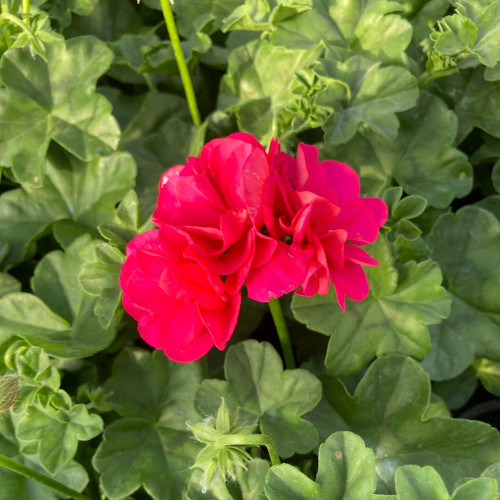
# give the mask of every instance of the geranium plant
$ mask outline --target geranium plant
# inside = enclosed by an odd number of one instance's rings
[[[500,0],[174,0],[0,0],[0,499],[304,500],[308,499],[495,500],[500,493],[500,187]]]

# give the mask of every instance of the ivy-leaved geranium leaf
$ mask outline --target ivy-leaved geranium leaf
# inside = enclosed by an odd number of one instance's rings
[[[292,103],[296,100],[296,96],[292,93],[292,86],[297,77],[296,73],[314,63],[322,52],[319,46],[303,50],[276,46],[265,40],[255,40],[232,51],[229,58],[227,74],[222,79],[218,101],[218,109],[231,112],[235,112],[240,129],[255,134],[259,139],[276,133],[277,121],[277,115],[283,107]]]
[[[295,318],[313,330],[331,336],[328,346],[325,363],[331,373],[346,375],[356,372],[375,357],[394,352],[409,355],[422,360],[430,351],[431,345],[427,326],[438,323],[450,313],[450,296],[441,285],[442,276],[437,264],[427,260],[419,263],[411,261],[396,269],[392,266],[388,248],[380,237],[375,247],[374,256],[381,265],[367,270],[370,287],[370,296],[361,302],[350,301],[344,313],[338,307],[333,290],[324,296],[305,297],[294,295],[292,304],[292,308]]]
[[[43,182],[45,156],[50,140],[55,141],[82,161],[89,161],[99,154],[110,154],[118,145],[120,131],[116,121],[111,114],[111,105],[103,96],[95,92],[96,80],[111,66],[112,54],[104,43],[92,37],[87,36],[49,43],[46,48],[46,60],[37,55],[33,57],[26,48],[9,49],[3,56],[0,65],[0,78],[6,88],[0,90],[0,120],[5,123],[0,132],[0,163],[11,167],[18,181],[39,187]]]
[[[496,137],[500,137],[500,118],[497,111],[500,106],[500,80],[488,82],[484,80],[484,66],[473,69],[472,73],[458,76],[466,81],[460,82],[459,93],[455,99],[455,111],[458,116],[459,122],[459,130],[456,143],[460,143],[471,131],[475,126]],[[446,86],[443,91],[447,91]]]
[[[487,466],[498,461],[500,454],[500,436],[497,430],[482,422],[449,418],[441,416],[426,418],[430,397],[430,380],[424,369],[413,359],[396,354],[391,354],[372,363],[351,396],[339,379],[321,374],[324,394],[330,404],[344,420],[351,430],[362,438],[367,446],[374,450],[378,482],[389,493],[394,493],[394,474],[399,466],[408,464],[429,465],[435,468],[450,492],[461,477],[478,477]]]
[[[326,121],[322,127],[325,133],[325,141],[332,145],[343,144],[352,139],[362,124],[366,125],[372,130],[390,140],[395,140],[400,125],[396,113],[414,107],[419,93],[416,84],[416,80],[407,69],[396,66],[380,67],[380,62],[371,60],[360,56],[355,56],[344,62],[340,62],[330,59],[325,59],[319,67],[315,70],[326,85],[326,89],[319,92],[317,98],[317,105],[328,105],[334,107],[334,113]]]
[[[186,421],[197,421],[201,419],[193,404],[202,377],[201,365],[196,362],[185,364],[175,363],[167,359],[163,352],[157,350],[152,353],[139,349],[124,349],[116,359],[112,375],[105,385],[105,389],[111,392],[110,401],[117,405],[117,410],[121,417],[106,427],[103,439],[93,459],[93,465],[101,474],[101,485],[107,497],[117,499],[130,495],[142,486],[156,500],[170,499],[176,500],[181,498],[183,489],[189,478],[189,467],[194,463],[199,447],[187,430]]]
[[[9,252],[5,260],[5,265],[11,265],[23,260],[30,245],[37,239],[47,233],[54,222],[68,219],[80,223],[80,231],[84,233],[86,226],[91,233],[102,223],[108,220],[114,215],[116,203],[134,186],[136,167],[132,156],[124,152],[115,153],[107,157],[99,157],[87,163],[82,162],[58,148],[54,148],[49,155],[47,163],[47,175],[43,187],[35,188],[24,184],[22,188],[9,191],[0,196],[0,240],[9,245]]]
[[[439,265],[448,282],[448,289],[452,297],[451,315],[439,325],[431,327],[432,352],[424,361],[424,365],[434,380],[442,380],[455,377],[469,366],[475,358],[486,357],[495,361],[500,361],[500,347],[498,340],[500,333],[500,254],[498,250],[500,243],[500,223],[493,214],[481,208],[470,206],[461,209],[455,214],[446,214],[440,217],[434,226],[427,241],[432,257]]]
[[[297,15],[280,23],[272,37],[273,44],[299,48],[309,48],[323,43],[335,54],[336,58],[342,60],[347,58],[351,54],[371,55],[374,59],[386,62],[400,61],[411,39],[412,31],[410,23],[397,14],[404,9],[398,2],[379,0],[356,0],[348,2],[340,2],[333,0],[315,0],[311,10]]]
[[[296,453],[308,453],[318,444],[318,435],[313,425],[301,416],[313,409],[318,403],[321,397],[321,385],[315,376],[303,369],[283,370],[282,360],[274,348],[267,342],[260,343],[254,340],[247,340],[231,347],[226,354],[224,366],[226,381],[206,379],[202,384],[197,400],[198,407],[203,414],[212,414],[217,410],[222,395],[230,407],[239,408],[242,418],[252,423],[259,423],[261,432],[272,438],[280,456],[289,457]]]
[[[272,467],[267,475],[265,490],[269,500],[342,500],[368,498],[375,490],[376,482],[374,454],[372,450],[365,447],[363,440],[358,436],[350,432],[338,432],[333,434],[319,447],[318,470],[315,482],[298,470],[290,465],[284,464]]]
[[[459,67],[467,67],[474,66],[480,63],[492,68],[500,59],[500,4],[497,0],[487,4],[469,0],[461,0],[457,5],[457,12],[438,21],[438,29],[431,34],[434,49],[443,55],[454,56],[464,53],[471,56],[459,62]]]
[[[101,241],[93,240],[83,247],[80,253],[83,264],[80,272],[78,276],[79,282],[85,292],[96,297],[94,312],[99,319],[100,324],[104,328],[108,328],[112,321],[121,302],[121,290],[119,282],[119,277],[122,265],[125,260],[125,255],[115,247],[106,243]]]
[[[87,244],[90,238],[82,235],[65,252],[55,251],[48,254],[39,262],[32,280],[34,294],[24,293],[12,293],[0,299],[0,340],[4,341],[15,335],[23,336],[30,344],[44,348],[51,355],[63,357],[83,357],[92,355],[107,347],[112,341],[116,332],[115,320],[106,328],[102,328],[98,317],[94,314],[97,298],[85,292],[81,287],[78,280],[78,274],[83,263],[80,254],[81,249]]]
[[[394,178],[407,193],[425,197],[431,206],[444,209],[457,197],[462,197],[469,193],[472,187],[472,169],[465,154],[451,146],[456,136],[458,127],[456,114],[448,108],[444,102],[435,96],[423,95],[419,99],[416,107],[398,116],[400,125],[397,137],[392,141],[369,131],[357,136],[349,143],[336,148],[341,158],[348,159],[351,164],[357,165],[364,191],[374,196],[381,196],[385,188],[391,185]]]
[[[36,445],[38,460],[45,469],[52,474],[60,472],[66,467],[75,456],[79,441],[86,441],[93,438],[102,432],[103,424],[101,417],[96,414],[89,414],[84,404],[78,404],[66,409],[59,408],[55,409],[50,405],[43,407],[37,404],[29,407],[18,423],[16,429],[16,434],[21,441]]]
[[[40,465],[35,454],[28,454],[21,451],[22,446],[15,434],[14,417],[7,414],[0,419],[0,453],[56,480],[77,491],[82,491],[88,482],[88,476],[84,468],[78,463],[74,461],[69,462],[61,471],[54,476],[47,473]],[[57,500],[61,495],[50,488],[0,466],[0,500]]]

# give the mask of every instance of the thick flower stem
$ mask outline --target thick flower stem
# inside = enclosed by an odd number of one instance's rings
[[[24,14],[29,14],[30,12],[30,0],[23,0],[22,5],[22,10]]]
[[[32,469],[1,454],[0,455],[0,466],[1,466],[31,479],[36,481],[76,500],[89,500],[88,497],[76,491],[53,479]]]
[[[287,369],[295,369],[295,362],[288,330],[282,308],[279,299],[271,299],[268,304],[271,312],[278,335],[282,349],[285,361],[285,365]]]
[[[217,441],[217,445],[230,446],[264,446],[268,451],[272,466],[281,464],[281,463],[273,442],[271,438],[268,436],[260,434],[252,434],[250,435],[227,435],[219,437]]]
[[[180,74],[183,84],[189,108],[194,125],[201,125],[201,120],[191,79],[187,65],[184,56],[172,11],[168,0],[160,0],[165,21]]]

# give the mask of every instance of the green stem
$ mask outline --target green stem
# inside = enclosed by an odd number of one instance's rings
[[[268,303],[278,335],[282,349],[285,361],[285,365],[287,369],[295,369],[295,362],[288,330],[279,299],[271,299]]]
[[[1,12],[4,13],[9,13],[10,11],[9,5],[9,1],[7,0],[1,0]]]
[[[250,435],[225,435],[218,438],[216,443],[225,446],[264,446],[268,451],[272,465],[280,465],[281,463],[272,440],[269,436],[260,434],[252,434]]]
[[[458,71],[458,67],[453,67],[437,71],[431,74],[425,73],[418,78],[418,87],[421,89],[438,79],[455,73]]]
[[[155,88],[148,73],[143,73],[143,76],[149,89],[152,90],[156,89]]]
[[[15,24],[19,27],[24,31],[26,32],[29,37],[30,38],[34,40],[35,36],[32,30],[16,16],[10,13],[3,13],[1,14],[0,15],[0,21],[5,19]]]
[[[1,466],[26,477],[36,481],[76,500],[89,500],[88,497],[51,478],[32,469],[1,454],[0,455],[0,466]]]
[[[160,0],[165,21],[180,74],[183,84],[189,108],[194,125],[201,125],[201,120],[191,79],[187,65],[184,56],[172,11],[168,0]]]
[[[22,12],[25,14],[29,14],[30,10],[30,0],[22,0]]]

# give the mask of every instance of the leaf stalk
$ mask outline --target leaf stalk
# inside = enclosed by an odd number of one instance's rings
[[[36,481],[76,500],[90,500],[88,497],[47,476],[36,471],[4,455],[0,454],[0,466]]]

